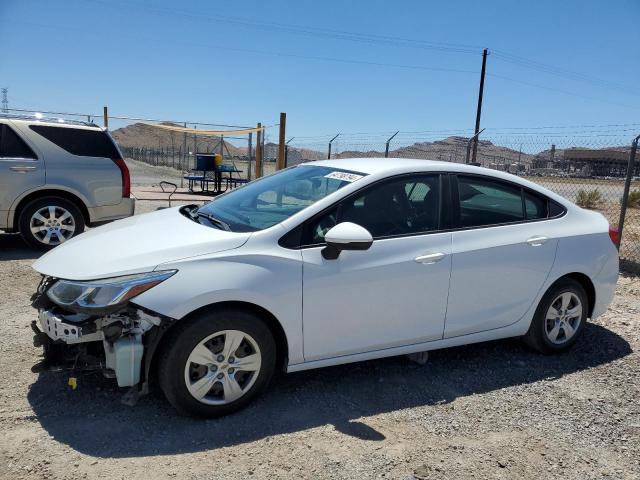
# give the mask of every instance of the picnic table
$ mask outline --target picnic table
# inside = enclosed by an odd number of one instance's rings
[[[193,170],[183,178],[188,181],[188,188],[190,192],[194,192],[195,187],[199,182],[201,191],[206,193],[219,194],[242,183],[246,183],[246,179],[237,178],[233,178],[233,173],[242,173],[242,170],[237,169],[234,165],[222,164],[211,170]],[[222,186],[223,180],[226,180],[225,190],[222,190]],[[213,178],[209,177],[209,172],[213,172]],[[213,191],[209,187],[210,183],[213,183]],[[228,173],[228,178],[224,178],[224,173]]]

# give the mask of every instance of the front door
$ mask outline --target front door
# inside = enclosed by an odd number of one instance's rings
[[[309,361],[419,343],[442,338],[451,265],[451,233],[440,232],[440,175],[416,175],[402,177],[366,188],[308,223],[303,234],[304,243],[309,245],[303,248],[303,320],[305,361]],[[325,260],[321,254],[324,233],[335,224],[344,221],[354,222],[369,230],[374,240],[368,251],[343,251],[336,260]]]
[[[0,225],[7,223],[8,212],[15,200],[25,192],[45,183],[45,174],[44,161],[38,158],[34,152],[10,125],[2,123],[0,127]]]

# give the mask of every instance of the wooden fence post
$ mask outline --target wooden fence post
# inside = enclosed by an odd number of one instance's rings
[[[256,179],[262,177],[262,158],[263,154],[262,141],[263,132],[261,129],[261,123],[258,123],[257,126],[258,130],[256,133],[257,142],[256,147],[255,175]]]
[[[285,168],[285,147],[286,113],[282,112],[280,114],[279,137],[278,156],[276,166],[276,170],[280,170]]]

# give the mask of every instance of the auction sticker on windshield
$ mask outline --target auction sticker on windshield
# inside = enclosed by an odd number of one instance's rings
[[[335,171],[325,175],[325,178],[329,178],[349,182],[353,182],[363,177],[363,175],[359,175],[357,174],[339,171]]]

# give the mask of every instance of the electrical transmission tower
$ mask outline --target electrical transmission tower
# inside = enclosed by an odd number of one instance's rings
[[[8,88],[5,87],[1,89],[2,97],[1,109],[3,113],[8,113]]]

